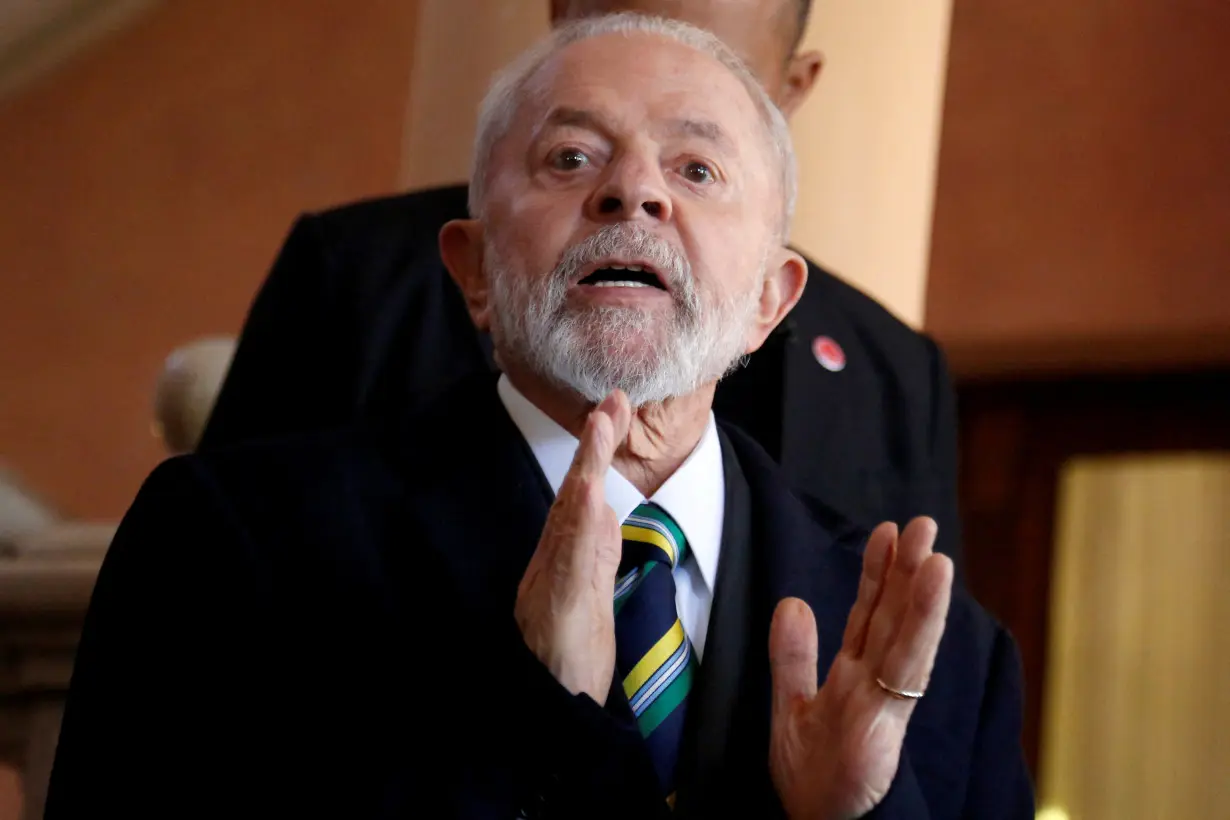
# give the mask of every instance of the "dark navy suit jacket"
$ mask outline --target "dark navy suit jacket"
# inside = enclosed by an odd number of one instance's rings
[[[636,726],[613,710],[564,690],[525,647],[512,617],[516,588],[539,537],[551,501],[541,471],[496,396],[494,376],[466,380],[434,405],[390,430],[312,434],[169,460],[150,475],[121,526],[100,573],[82,636],[47,801],[48,820],[90,817],[511,817],[618,818],[667,816]],[[706,653],[695,694],[686,815],[700,817],[781,817],[767,766],[770,696],[767,643],[770,614],[783,596],[803,597],[818,616],[821,680],[840,645],[846,615],[856,595],[865,533],[827,508],[794,495],[758,444],[725,423],[721,429],[729,499]],[[1033,817],[1032,796],[1020,748],[1021,678],[1013,641],[963,591],[957,590],[930,685],[912,720],[898,774],[876,817],[1023,820]]]

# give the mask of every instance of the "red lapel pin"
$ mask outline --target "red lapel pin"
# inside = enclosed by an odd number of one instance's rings
[[[831,372],[840,372],[846,365],[846,357],[842,348],[831,338],[827,336],[817,336],[812,343],[812,351],[819,364]]]

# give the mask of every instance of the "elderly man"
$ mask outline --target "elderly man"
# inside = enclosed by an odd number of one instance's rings
[[[439,255],[436,236],[447,221],[468,216],[466,186],[453,186],[361,202],[304,217],[296,223],[245,321],[237,353],[200,445],[205,450],[275,434],[326,429],[361,418],[390,420],[416,411],[460,380],[493,369],[491,338],[475,329]],[[932,341],[905,325],[872,298],[810,261],[808,287],[793,311],[757,351],[717,386],[714,414],[746,431],[780,464],[787,481],[865,527],[927,514],[939,523],[936,550],[954,557],[960,575],[955,402],[943,355]],[[612,11],[634,11],[676,18],[713,32],[743,58],[787,117],[805,100],[821,69],[819,53],[799,50],[812,0],[551,0],[550,13],[553,24]]]
[[[628,14],[563,26],[497,80],[482,110],[472,185],[474,219],[450,222],[440,234],[442,253],[478,326],[490,329],[503,376],[471,378],[392,431],[362,429],[265,443],[168,461],[148,479],[121,528],[95,589],[61,737],[46,816],[85,816],[606,817],[1029,818],[1032,799],[1018,745],[1019,677],[1010,639],[952,584],[951,560],[931,551],[936,529],[928,518],[863,533],[791,493],[762,449],[736,429],[713,421],[714,382],[741,356],[761,344],[801,295],[806,264],[781,244],[793,199],[793,154],[782,117],[743,65],[713,36],[682,24]]]

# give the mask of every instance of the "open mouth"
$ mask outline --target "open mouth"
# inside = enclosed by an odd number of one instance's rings
[[[660,276],[650,267],[637,264],[623,264],[609,263],[595,270],[580,280],[577,284],[599,287],[654,288],[664,291],[668,290]]]

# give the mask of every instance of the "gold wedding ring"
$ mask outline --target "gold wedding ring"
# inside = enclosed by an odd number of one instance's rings
[[[895,699],[908,701],[921,699],[926,692],[920,691],[914,691],[897,689],[886,684],[882,678],[876,677],[876,683],[881,689]]]

